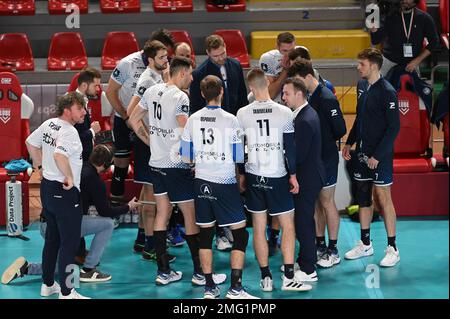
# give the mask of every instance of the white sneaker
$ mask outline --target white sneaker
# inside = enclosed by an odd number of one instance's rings
[[[300,267],[298,263],[296,261],[294,264],[294,272],[300,271]],[[280,271],[284,273],[284,265],[281,265],[280,270]]]
[[[286,278],[283,274],[282,279],[282,285],[281,290],[288,291],[308,291],[312,289],[312,285],[305,284],[300,281],[294,276],[294,279],[290,279]]]
[[[168,273],[158,272],[158,274],[156,280],[155,280],[157,285],[166,285],[172,282],[174,282],[178,281],[182,279],[182,272],[178,271],[170,270],[170,272]]]
[[[360,240],[359,239],[356,246],[345,254],[345,259],[353,260],[359,258],[373,255],[374,252],[373,247],[371,242],[369,246],[364,245],[362,241]]]
[[[260,299],[260,298],[250,295],[243,287],[239,289],[233,289],[231,288],[228,290],[225,298],[228,299]]]
[[[87,297],[80,294],[74,289],[72,289],[69,295],[65,296],[61,294],[63,293],[59,293],[59,299],[92,299],[89,297]]]
[[[206,282],[206,279],[204,275],[196,273],[194,273],[191,281],[192,283],[193,284],[199,286],[205,286]],[[227,278],[227,275],[225,274],[218,274],[214,273],[213,276],[213,280],[216,285],[219,285],[225,282]]]
[[[330,251],[327,252],[323,254],[321,254],[316,263],[319,266],[323,268],[329,268],[335,265],[340,263],[340,258],[338,253],[333,253]]]
[[[134,225],[135,224],[139,223],[139,214],[137,213],[132,213],[131,216],[131,221]]]
[[[220,236],[216,238],[216,246],[219,251],[224,251],[231,250],[232,246],[232,245],[229,241],[227,237],[223,236]]]
[[[231,229],[228,227],[223,227],[223,231],[224,231],[226,237],[230,243],[233,243],[234,240]]]
[[[315,270],[314,272],[310,274],[306,274],[306,273],[300,270],[296,271],[294,276],[296,279],[297,280],[301,282],[314,282],[318,281],[318,278],[317,273]],[[282,276],[284,276],[283,274]]]
[[[119,218],[119,224],[125,223],[124,222],[124,218],[125,214],[121,214]]]
[[[41,286],[41,288],[40,295],[43,297],[48,297],[54,294],[59,294],[61,291],[60,285],[55,281],[53,282],[55,283],[51,286],[50,287],[43,283]]]
[[[125,215],[124,213],[123,223],[128,224],[132,222],[132,217],[131,213],[126,213]]]
[[[390,246],[389,245],[385,251],[386,254],[384,258],[381,260],[380,265],[380,266],[385,267],[392,267],[396,265],[400,260],[399,251],[394,249],[394,247]]]
[[[269,292],[273,291],[273,279],[268,276],[261,280],[260,281],[260,287],[262,291]]]
[[[219,299],[220,295],[220,291],[219,287],[209,288],[210,287],[205,287],[204,295],[204,299]]]

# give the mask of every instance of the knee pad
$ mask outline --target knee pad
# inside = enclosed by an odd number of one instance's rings
[[[370,181],[356,181],[356,201],[359,206],[365,208],[363,207],[368,207],[372,206],[372,182]]]
[[[200,228],[199,237],[199,249],[212,249],[212,244],[215,231],[215,226],[211,227],[203,228]]]
[[[248,231],[247,231],[244,226],[243,228],[232,230],[233,239],[233,243],[232,250],[239,250],[245,253],[246,249],[248,243],[249,235]]]

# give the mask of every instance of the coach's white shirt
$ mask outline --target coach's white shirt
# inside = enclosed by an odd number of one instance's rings
[[[58,153],[66,156],[69,160],[70,167],[72,171],[74,186],[80,190],[80,183],[82,164],[82,154],[83,148],[77,130],[70,123],[59,118],[51,118],[46,121],[34,131],[31,134],[26,140],[29,144],[42,150],[42,161],[43,177],[48,180],[64,183],[65,177],[58,168],[54,159],[54,153]]]

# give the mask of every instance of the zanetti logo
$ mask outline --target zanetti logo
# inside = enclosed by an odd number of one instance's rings
[[[409,101],[407,100],[399,100],[399,109],[402,114],[405,115],[409,112]]]
[[[0,83],[6,85],[7,85],[11,84],[12,80],[11,78],[1,78]]]
[[[202,194],[205,195],[210,196],[212,195],[212,191],[211,187],[207,184],[202,184],[204,185],[201,185],[200,189]]]
[[[267,178],[263,176],[259,176],[258,178],[257,176],[257,180],[260,185],[264,185],[267,184],[268,178]]]
[[[11,109],[7,108],[0,108],[0,120],[5,124],[10,120],[11,116]]]

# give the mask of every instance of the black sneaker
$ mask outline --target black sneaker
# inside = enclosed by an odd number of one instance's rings
[[[26,259],[24,257],[20,257],[14,261],[4,272],[1,278],[1,282],[6,285],[8,284],[15,279],[24,276],[26,271],[28,267],[28,263]]]
[[[84,271],[81,267],[80,272],[80,281],[83,282],[102,282],[111,280],[112,276],[108,274],[105,274],[96,269],[95,268],[88,272]]]
[[[154,249],[149,250],[151,251],[145,251],[147,250],[143,249],[142,254],[142,258],[146,260],[155,261],[157,260],[156,253]],[[171,263],[175,261],[176,260],[176,256],[170,254],[166,254],[168,255],[169,263]]]
[[[133,251],[136,253],[142,253],[144,249],[145,245],[145,243],[141,243],[141,242],[136,241],[134,242]]]

